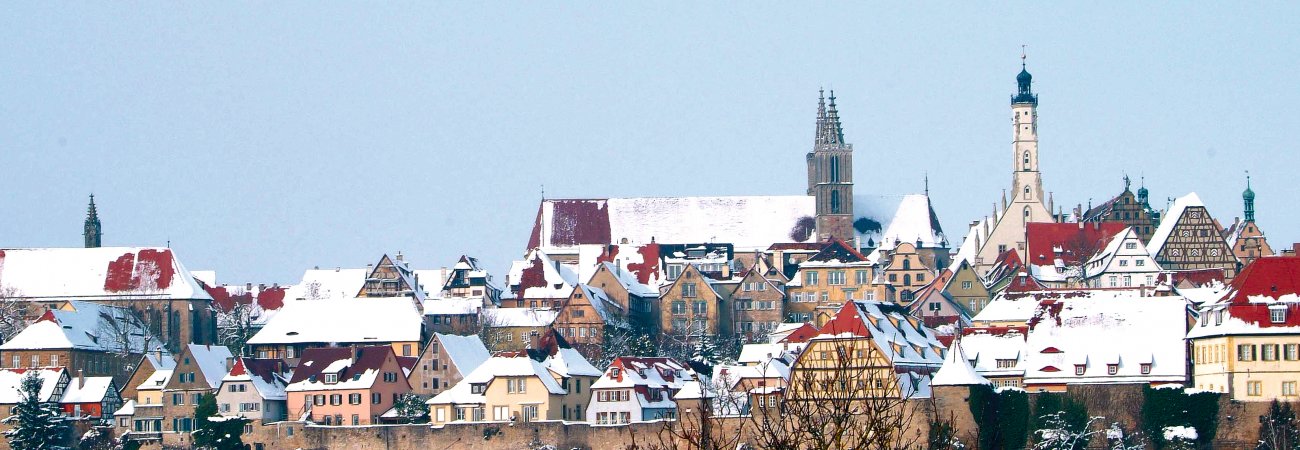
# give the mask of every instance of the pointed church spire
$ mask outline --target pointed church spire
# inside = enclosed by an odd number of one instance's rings
[[[815,145],[826,144],[825,134],[827,114],[824,93],[824,89],[819,89],[819,98],[816,125]]]
[[[842,129],[838,114],[836,103],[836,97],[832,88],[829,98],[829,108],[827,113],[825,125],[826,139],[826,144],[844,144],[844,138]]]
[[[94,195],[91,194],[88,208],[87,217],[84,223],[84,229],[83,233],[85,248],[97,248],[101,246],[101,236],[102,238],[101,224],[97,214],[97,209],[94,200]]]

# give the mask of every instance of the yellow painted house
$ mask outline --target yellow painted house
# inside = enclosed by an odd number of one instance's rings
[[[892,291],[888,286],[875,282],[876,268],[864,255],[840,240],[832,240],[825,243],[819,252],[800,264],[795,276],[786,286],[788,298],[787,311],[788,321],[823,324],[833,316],[840,306],[851,300],[869,300],[892,301]]]
[[[521,351],[501,353],[487,360],[453,387],[428,400],[431,421],[434,427],[457,422],[524,422],[558,420],[585,420],[585,408],[590,402],[591,394],[590,387],[602,374],[557,334],[552,331],[541,337],[538,348]]]
[[[1193,382],[1197,388],[1230,394],[1231,399],[1239,401],[1294,401],[1300,398],[1300,323],[1300,257],[1265,257],[1257,259],[1243,270],[1232,283],[1222,299],[1204,304],[1199,309],[1199,319],[1186,336],[1191,343]]]

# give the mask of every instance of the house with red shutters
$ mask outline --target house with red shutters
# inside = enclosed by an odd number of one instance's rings
[[[671,358],[659,357],[620,357],[613,360],[602,376],[591,385],[591,400],[586,412],[586,421],[598,425],[615,425],[636,422],[675,418],[677,407],[673,397],[687,382],[699,380],[696,374],[685,364]]]

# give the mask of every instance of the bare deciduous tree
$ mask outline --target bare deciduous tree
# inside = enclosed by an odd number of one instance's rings
[[[6,342],[26,328],[28,324],[28,312],[29,302],[21,299],[17,289],[10,287],[0,287],[0,342]]]
[[[912,432],[913,421],[922,418],[921,402],[914,400],[925,381],[920,375],[898,370],[872,345],[861,339],[826,340],[808,347],[796,363],[786,386],[778,388],[764,386],[748,387],[752,392],[770,393],[749,415],[756,446],[772,449],[894,449],[912,448],[921,438],[919,432]]]

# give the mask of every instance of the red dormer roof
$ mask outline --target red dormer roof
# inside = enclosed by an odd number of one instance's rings
[[[837,335],[846,333],[859,337],[871,337],[870,326],[864,322],[863,314],[859,309],[855,302],[846,302],[835,315],[823,325],[819,332],[822,335]]]
[[[321,374],[323,370],[336,361],[348,359],[352,359],[354,349],[339,347],[337,348],[310,348],[303,351],[298,366],[294,371],[291,383],[296,383]],[[339,374],[340,381],[369,370],[379,370],[383,365],[386,356],[393,353],[391,346],[370,346],[356,348],[356,359]]]
[[[814,336],[818,334],[817,328],[810,323],[805,323],[798,327],[785,336],[779,343],[804,343]]]
[[[1257,297],[1262,296],[1277,300],[1284,296],[1300,293],[1300,257],[1285,257],[1280,256],[1258,258],[1244,269],[1233,281],[1227,293],[1224,298],[1234,304],[1249,304],[1249,297]]]
[[[1125,229],[1127,225],[1116,222],[1091,223],[1026,223],[1026,233],[1027,251],[1029,262],[1034,265],[1052,265],[1058,257],[1066,264],[1075,265],[1085,262],[1099,251],[1103,250],[1111,239]]]

